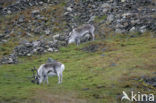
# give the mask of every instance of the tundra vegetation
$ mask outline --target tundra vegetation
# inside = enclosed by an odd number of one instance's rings
[[[153,4],[147,9],[144,5],[144,3],[148,6],[148,2],[128,4],[123,5],[113,6],[115,4],[108,2],[104,4],[99,1],[104,1],[106,0],[98,0],[99,2],[91,2],[96,0],[73,0],[76,1],[72,5],[70,1],[65,3],[66,0],[49,0],[55,2],[49,5],[33,6],[27,8],[27,9],[17,12],[4,16],[0,16],[0,35],[4,40],[0,45],[0,59],[1,57],[11,54],[15,47],[19,45],[22,40],[27,40],[30,42],[43,38],[50,41],[52,37],[58,33],[67,34],[69,31],[68,23],[73,26],[87,22],[91,16],[91,14],[95,14],[94,20],[95,24],[95,41],[90,41],[85,43],[81,43],[78,47],[73,44],[71,44],[65,47],[60,47],[58,52],[38,54],[34,54],[30,56],[18,56],[18,64],[0,64],[0,103],[73,103],[121,103],[122,91],[130,94],[132,90],[137,93],[139,92],[145,94],[152,94],[156,95],[156,88],[150,85],[150,82],[148,78],[154,78],[156,74],[156,34],[148,31],[150,27],[150,30],[156,30],[155,28],[154,19],[150,18],[151,14],[155,19],[155,9],[149,9],[155,7]],[[65,69],[63,73],[63,82],[58,85],[57,82],[58,81],[57,76],[49,78],[49,85],[43,85],[45,84],[38,85],[31,82],[32,73],[31,68],[35,67],[38,68],[41,64],[45,64],[49,57],[54,59],[64,64],[65,65]],[[142,25],[144,31],[144,25],[147,25],[146,30],[143,34],[134,31],[138,29],[142,31]],[[127,10],[132,11],[127,17],[122,16]],[[119,35],[112,32],[113,30],[120,31]],[[5,2],[4,7],[8,6],[11,2]],[[118,25],[118,20],[124,20],[123,23]],[[1,0],[4,1],[17,1],[15,0]],[[136,0],[140,2],[149,0]],[[132,33],[127,33],[131,29],[132,27]],[[122,26],[121,30],[116,27]],[[110,15],[109,10],[114,16]],[[143,80],[147,77],[146,82]],[[5,34],[4,38],[1,34]],[[21,16],[24,15],[24,20]],[[121,32],[126,30],[126,33]],[[132,14],[136,10],[136,13]],[[133,26],[137,26],[134,29]],[[50,30],[44,30],[48,28]],[[53,31],[50,33],[47,31]],[[82,1],[84,1],[82,6]],[[67,11],[67,7],[69,7]],[[35,29],[39,27],[39,29]]]
[[[40,102],[43,103],[52,102],[61,103],[64,101],[70,103],[96,103],[94,102],[105,103],[111,102],[113,103],[120,102],[120,97],[123,90],[128,92],[132,90],[135,91],[139,91],[145,93],[155,93],[155,88],[151,86],[146,84],[141,78],[142,76],[146,76],[150,77],[154,76],[154,72],[156,72],[156,66],[155,62],[156,54],[156,45],[155,38],[151,38],[148,33],[146,33],[140,37],[131,38],[123,35],[117,36],[109,37],[105,40],[98,39],[92,42],[84,43],[77,47],[73,43],[67,47],[62,47],[59,52],[55,53],[47,53],[43,55],[36,55],[29,57],[21,57],[19,58],[21,62],[17,64],[8,65],[6,64],[0,66],[0,76],[1,74],[0,83],[0,102],[7,103],[36,103]],[[34,66],[38,67],[47,60],[48,56],[54,58],[65,64],[66,68],[64,72],[63,83],[59,85],[57,83],[57,77],[49,78],[49,85],[35,85],[30,82],[30,78],[32,75],[30,68]],[[83,50],[91,45],[99,47],[93,52],[87,52]],[[1,50],[1,53],[5,52]],[[7,49],[7,47],[3,47]]]

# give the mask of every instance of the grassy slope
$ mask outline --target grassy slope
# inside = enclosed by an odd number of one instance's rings
[[[24,57],[20,58],[21,63],[14,65],[4,65],[0,66],[0,102],[7,103],[46,103],[50,102],[61,103],[95,103],[115,103],[120,102],[118,97],[121,95],[123,90],[127,91],[127,92],[132,90],[136,91],[145,92],[155,92],[155,89],[151,87],[146,85],[140,80],[135,79],[145,75],[152,76],[152,72],[156,72],[156,63],[155,65],[156,57],[156,39],[145,36],[144,37],[130,38],[132,39],[119,38],[103,40],[96,40],[95,42],[91,42],[82,44],[78,47],[74,45],[69,45],[68,47],[60,49],[60,52],[56,53],[49,53],[42,55],[38,55],[31,57]],[[49,78],[49,85],[41,85],[39,86],[31,83],[28,77],[32,75],[29,69],[34,66],[40,67],[38,66],[45,62],[49,56],[65,64],[66,68],[64,74],[63,83],[60,85],[57,84],[57,77]],[[100,50],[96,52],[92,53],[84,52],[79,49],[91,44],[99,44],[104,46],[100,48],[107,48],[104,52]],[[100,55],[104,54],[104,56]]]

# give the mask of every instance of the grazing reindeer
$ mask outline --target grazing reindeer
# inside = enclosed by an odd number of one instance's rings
[[[94,41],[95,37],[94,33],[95,27],[94,26],[89,24],[84,24],[86,25],[83,25],[79,27],[72,30],[69,34],[68,44],[75,42],[77,46],[81,43],[80,42],[81,37],[85,36],[88,32]]]
[[[37,72],[37,76],[35,76],[35,82],[36,80],[37,84],[41,84],[43,82],[47,81],[47,85],[48,83],[48,76],[53,76],[57,75],[58,77],[58,84],[62,83],[63,72],[65,68],[64,64],[61,63],[56,61],[52,61],[54,62],[43,64],[41,65],[37,71],[36,67],[35,69]]]

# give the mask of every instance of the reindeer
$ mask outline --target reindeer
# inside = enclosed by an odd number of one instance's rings
[[[95,39],[94,30],[95,32],[95,27],[94,26],[89,24],[84,24],[86,25],[83,25],[79,27],[72,30],[69,34],[68,44],[75,42],[77,46],[81,43],[80,42],[81,37],[85,36],[88,32],[92,38],[93,41]]]
[[[37,74],[36,76],[33,76],[35,78],[35,80],[31,82],[35,82],[33,83],[37,82],[37,84],[41,84],[43,81],[45,83],[46,80],[48,85],[48,76],[56,76],[57,74],[58,78],[58,84],[62,83],[63,73],[63,72],[65,68],[64,64],[61,63],[56,61],[54,61],[49,63],[43,64],[41,65],[38,70],[34,67],[34,69],[32,69],[33,73],[33,75],[34,75],[34,70],[36,70]]]

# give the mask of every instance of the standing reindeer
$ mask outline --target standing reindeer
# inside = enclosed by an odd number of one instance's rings
[[[93,41],[95,39],[94,30],[95,32],[95,27],[94,26],[89,24],[84,24],[86,25],[83,25],[79,27],[72,30],[69,34],[68,44],[75,42],[77,46],[81,43],[80,42],[81,37],[85,36],[88,32],[92,38]]]
[[[62,83],[63,72],[65,68],[64,64],[61,63],[56,61],[54,61],[49,63],[43,64],[41,65],[38,70],[34,67],[34,69],[32,71],[36,70],[37,72],[37,76],[35,76],[35,81],[32,82],[35,82],[36,80],[37,84],[41,84],[43,82],[47,81],[47,85],[48,83],[48,76],[53,76],[57,75],[58,77],[58,84]]]

